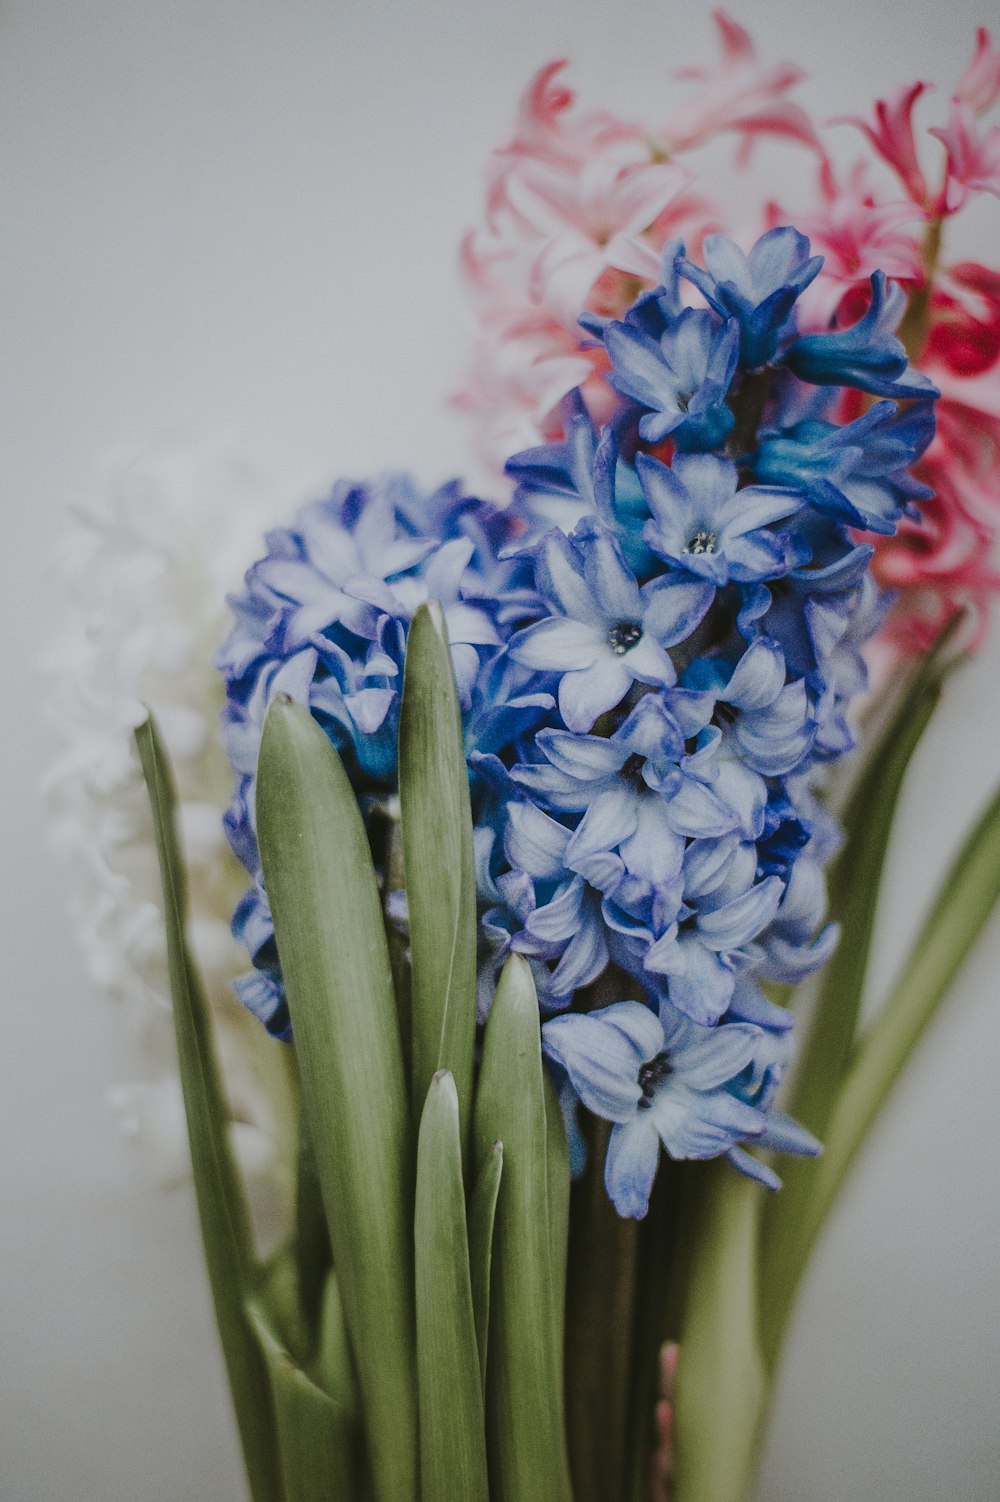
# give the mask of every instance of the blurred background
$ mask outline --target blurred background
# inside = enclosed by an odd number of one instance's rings
[[[3,799],[6,1039],[0,1053],[3,1213],[0,1222],[0,1497],[5,1502],[242,1502],[245,1497],[189,1187],[158,1189],[148,1159],[121,1135],[105,1100],[110,1086],[142,1074],[143,1059],[114,1009],[86,977],[66,915],[67,881],[47,850],[38,779],[52,753],[38,661],[65,610],[48,568],[68,498],[94,487],[104,457],[177,435],[223,443],[258,470],[275,500],[274,523],[336,476],[405,466],[429,483],[459,472],[478,480],[467,421],[446,406],[469,354],[455,255],[462,230],[480,217],[486,155],[509,137],[518,94],[541,61],[566,54],[583,102],[655,119],[676,96],[672,69],[715,55],[709,9],[663,1],[427,0],[354,6],[327,0],[8,0],[0,9],[0,254],[4,606],[0,795]],[[787,1359],[759,1502],[987,1502],[998,1494],[1000,1366],[1000,1186],[997,1172],[1000,925],[994,922],[914,1061],[841,1203],[813,1265]],[[770,61],[791,57],[812,75],[798,95],[817,117],[867,111],[871,100],[911,78],[938,80],[940,112],[986,15],[981,0],[884,0],[882,5],[776,0],[757,12],[732,3]],[[887,981],[945,864],[1000,772],[1000,639],[995,629],[979,659],[956,678],[914,768],[890,861],[873,988]],[[806,156],[765,145],[746,184],[748,205],[766,195],[770,173],[789,204]],[[966,219],[964,251],[995,255],[1000,206],[990,199]]]

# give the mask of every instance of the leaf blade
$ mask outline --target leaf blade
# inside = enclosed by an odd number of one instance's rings
[[[504,1143],[504,1170],[499,1190],[494,1234],[487,1383],[487,1435],[492,1502],[571,1502],[560,1367],[563,1355],[554,1346],[555,1322],[544,1081],[537,1000],[530,968],[524,959],[514,954],[504,967],[486,1026],[474,1118],[474,1147],[481,1158],[498,1139]]]
[[[272,702],[265,722],[258,765],[257,822],[265,882],[271,905],[301,1072],[303,1102],[315,1151],[331,1242],[363,1398],[376,1493],[385,1502],[412,1502],[417,1493],[417,1441],[412,1244],[413,1172],[406,1087],[380,899],[363,821],[352,789],[333,746],[306,710],[280,695]]]
[[[249,1213],[228,1135],[228,1116],[203,985],[191,958],[186,935],[186,889],[175,819],[175,795],[169,765],[154,719],[150,716],[134,731],[136,744],[153,811],[163,893],[171,993],[179,1064],[200,1224],[210,1285],[253,1502],[282,1502],[283,1492],[278,1470],[275,1422],[266,1370],[243,1303],[256,1278]]]
[[[286,1502],[354,1502],[358,1495],[358,1453],[359,1427],[355,1416],[342,1408],[298,1366],[271,1328],[263,1309],[252,1301],[247,1310],[267,1366],[275,1410],[279,1455]]]
[[[467,1144],[471,1110],[476,1018],[476,884],[469,785],[460,712],[443,612],[435,600],[418,607],[408,632],[399,742],[403,854],[409,917],[411,963],[412,1099],[425,1101],[434,1072],[445,1068],[453,1075],[458,1093],[463,1146]]]
[[[450,1073],[441,1071],[433,1077],[421,1119],[418,1142],[416,1203],[414,1227],[416,1274],[417,1359],[420,1428],[421,1502],[452,1502],[455,1497],[487,1497],[489,1493],[483,1405],[471,1280],[457,1092]]]
[[[500,1141],[492,1145],[477,1175],[469,1208],[469,1238],[471,1283],[482,1388],[485,1394],[488,1350],[490,1284],[495,1216],[503,1165],[503,1147]]]

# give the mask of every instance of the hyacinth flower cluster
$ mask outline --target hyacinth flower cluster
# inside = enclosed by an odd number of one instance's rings
[[[869,304],[872,273],[882,270],[908,305],[899,332],[909,354],[941,389],[936,438],[918,464],[917,478],[934,492],[917,516],[904,516],[894,530],[875,530],[873,573],[894,600],[865,654],[877,673],[927,650],[946,622],[971,607],[976,625],[970,641],[980,641],[1000,577],[989,555],[1000,521],[996,458],[1000,436],[1000,351],[995,328],[1000,295],[997,267],[947,256],[951,222],[985,194],[1000,198],[1000,126],[983,122],[1000,97],[1000,52],[985,27],[978,30],[972,55],[931,129],[917,128],[931,85],[905,83],[865,114],[815,122],[793,95],[805,76],[797,64],[764,61],[747,31],[722,10],[716,10],[719,56],[708,65],[677,70],[685,95],[664,114],[641,121],[579,106],[560,60],[542,67],[524,92],[511,139],[492,156],[482,223],[464,241],[462,262],[477,327],[469,373],[455,400],[473,419],[484,456],[499,469],[512,449],[567,438],[565,393],[578,386],[596,424],[614,417],[620,389],[610,349],[581,337],[580,316],[623,320],[639,289],[652,289],[664,245],[680,235],[699,262],[720,230],[748,245],[764,229],[792,223],[808,235],[823,264],[797,301],[797,319],[803,336],[851,328]],[[752,170],[751,149],[766,145],[771,173],[761,181],[760,211],[745,223],[735,223],[725,201],[719,155],[712,158],[710,192],[699,178],[699,149],[728,138],[736,142],[735,164],[742,175]],[[774,159],[783,150],[806,152],[815,164],[813,190],[774,194]],[[847,392],[833,416],[839,424],[863,414],[857,397]],[[741,358],[753,358],[751,328],[743,328]],[[850,157],[848,128],[865,149]]]
[[[885,608],[870,578],[871,545],[855,541],[855,528],[888,536],[927,492],[908,472],[932,440],[934,386],[910,366],[894,331],[903,298],[879,271],[872,276],[869,307],[853,326],[825,333],[800,333],[795,306],[821,267],[804,237],[787,225],[767,232],[747,255],[721,236],[707,242],[701,266],[675,240],[665,247],[658,284],[618,319],[587,318],[587,337],[604,348],[619,403],[614,420],[597,431],[578,393],[566,418],[567,439],[523,452],[508,463],[518,494],[506,511],[446,486],[425,499],[403,478],[340,487],[268,538],[268,555],[250,569],[219,664],[227,680],[224,734],[239,782],[226,822],[233,847],[255,879],[233,921],[254,962],[238,991],[277,1037],[290,1031],[254,828],[254,772],[265,708],[279,691],[307,706],[340,752],[383,855],[386,908],[405,926],[405,895],[395,890],[391,849],[401,677],[408,624],[421,601],[441,601],[462,705],[478,868],[483,1011],[508,953],[526,956],[535,973],[545,1047],[580,1156],[576,1105],[613,1124],[604,1180],[621,1216],[644,1216],[661,1148],[676,1159],[727,1157],[738,1169],[776,1188],[777,1174],[748,1147],[811,1154],[819,1144],[772,1105],[792,1052],[792,1017],[767,992],[802,979],[824,963],[837,937],[824,920],[823,866],[837,837],[816,796],[829,764],[853,745],[848,706],[866,682],[860,650]],[[873,399],[853,422],[835,420],[845,388]],[[704,302],[688,306],[685,285]]]

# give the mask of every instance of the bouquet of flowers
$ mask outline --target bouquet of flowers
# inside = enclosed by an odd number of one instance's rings
[[[119,726],[131,723],[152,809],[164,903],[135,902],[149,829],[134,809],[135,762],[77,750],[58,784],[67,807],[99,806],[118,890],[96,898],[129,976],[153,987],[162,910],[183,1099],[212,1290],[254,1502],[492,1498],[497,1502],[745,1502],[796,1290],[824,1220],[889,1091],[1000,894],[1000,795],[985,812],[954,864],[881,1013],[865,1028],[859,1019],[887,838],[909,762],[950,673],[977,644],[1000,576],[987,557],[1000,517],[1000,269],[945,260],[948,223],[978,193],[1000,194],[1000,127],[978,124],[1000,93],[1000,53],[982,30],[937,138],[941,181],[929,184],[912,117],[924,84],[904,88],[857,121],[867,154],[845,172],[791,93],[799,70],[761,65],[748,34],[719,11],[720,62],[685,72],[695,91],[663,124],[579,111],[554,62],[528,86],[511,143],[492,158],[484,220],[462,249],[478,332],[470,376],[458,399],[514,488],[502,502],[473,497],[453,481],[426,495],[404,474],[341,483],[273,531],[229,604],[233,621],[213,660],[225,692],[221,736],[234,787],[222,822],[246,890],[217,840],[221,756],[205,731],[214,688],[197,655],[222,606],[216,585],[232,478],[200,512],[190,551],[211,559],[199,618],[172,555],[132,597],[139,621],[154,577],[173,629],[139,636],[119,674]],[[792,139],[816,161],[816,197],[807,205],[764,204],[756,226],[732,225],[693,170],[699,147],[734,133],[741,162],[760,137]],[[108,516],[88,519],[88,561],[96,558],[135,500],[121,493]],[[169,555],[178,533],[150,524],[129,554]],[[271,1184],[267,1244],[249,1186]],[[242,975],[220,927],[231,905]],[[107,646],[94,635],[74,692]],[[137,701],[165,707],[163,737]]]

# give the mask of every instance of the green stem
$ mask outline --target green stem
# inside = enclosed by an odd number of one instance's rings
[[[665,1341],[679,1329],[677,1309],[682,1299],[682,1268],[679,1255],[686,1219],[683,1213],[687,1166],[664,1157],[659,1165],[647,1217],[640,1225],[637,1268],[629,1429],[626,1444],[626,1496],[629,1502],[648,1502],[650,1461],[655,1445],[655,1412],[659,1389],[660,1354]]]
[[[626,1439],[629,1423],[629,1389],[638,1233],[637,1222],[620,1219],[610,1201],[602,1177],[609,1130],[605,1122],[595,1123],[587,1169],[572,1189],[570,1211],[570,1259],[568,1276],[565,1363],[567,1423],[575,1502],[624,1502]]]
[[[823,1224],[858,1153],[900,1073],[947,992],[1000,896],[1000,793],[999,789],[949,870],[917,942],[880,1016],[858,1045],[830,1120],[823,1156],[817,1162],[809,1196],[783,1258],[785,1282],[782,1301],[772,1303],[767,1331],[768,1353],[773,1361],[780,1349],[796,1287]]]
[[[692,1225],[691,1274],[682,1333],[675,1410],[676,1471],[675,1502],[744,1502],[753,1474],[764,1411],[767,1377],[759,1343],[757,1312],[757,1280],[760,1208],[765,1190],[756,1182],[738,1175],[727,1162],[718,1161],[704,1166],[705,1181]]]
[[[923,350],[930,329],[933,280],[940,259],[943,233],[943,216],[938,214],[928,224],[921,253],[924,276],[923,285],[910,293],[906,310],[897,330],[897,336],[902,342],[911,362],[918,360]]]

